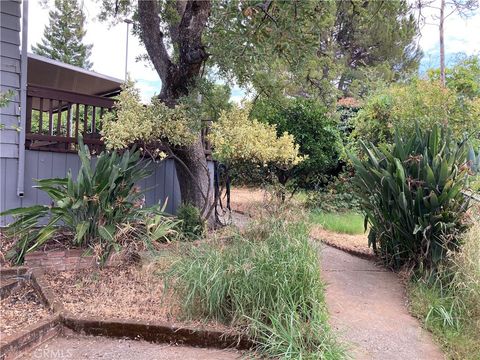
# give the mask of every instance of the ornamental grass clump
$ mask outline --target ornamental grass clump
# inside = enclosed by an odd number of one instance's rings
[[[465,187],[468,174],[466,163],[466,150],[464,144],[458,145],[453,142],[446,127],[441,128],[436,125],[430,130],[422,131],[417,127],[415,135],[405,138],[397,132],[392,146],[382,145],[377,146],[361,144],[366,157],[364,160],[351,156],[356,172],[355,182],[359,189],[358,194],[361,200],[361,207],[366,216],[366,220],[370,225],[369,244],[384,260],[386,264],[395,268],[407,265],[420,270],[431,270],[436,268],[449,250],[457,250],[460,235],[465,228],[464,215],[468,205],[468,201],[461,192]]]
[[[411,283],[408,290],[411,304],[410,308],[415,315],[425,321],[426,327],[441,339],[451,359],[480,359],[480,345],[478,338],[480,330],[480,218],[476,217],[474,224],[461,239],[461,249],[457,252],[449,254],[441,269],[433,282],[422,279],[417,279]]]
[[[286,224],[281,220],[268,220],[270,230],[267,235],[258,237],[237,235],[226,242],[208,243],[198,247],[190,247],[170,268],[168,284],[172,285],[181,299],[184,312],[188,317],[219,321],[245,331],[257,345],[257,349],[262,356],[289,359],[318,359],[322,358],[335,359],[342,357],[342,351],[333,338],[327,323],[327,314],[324,302],[324,288],[320,278],[318,252],[308,241],[308,229],[304,223]]]

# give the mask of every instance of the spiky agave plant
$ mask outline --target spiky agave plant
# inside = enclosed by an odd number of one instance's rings
[[[466,148],[465,143],[458,145],[452,142],[448,128],[435,126],[431,130],[423,131],[417,127],[415,136],[404,138],[397,132],[392,146],[382,145],[378,146],[361,144],[367,159],[361,160],[356,156],[350,155],[356,170],[355,182],[358,186],[362,209],[366,215],[365,222],[370,224],[369,243],[388,265],[397,268],[408,263],[419,269],[434,269],[449,249],[456,249],[458,242],[458,235],[464,227],[463,216],[468,206],[468,200],[460,193],[466,184],[468,169],[466,162]]]
[[[160,234],[167,235],[172,232],[177,223],[163,215],[163,209],[158,206],[147,209],[139,208],[143,195],[135,184],[149,175],[148,163],[140,161],[140,152],[135,150],[127,150],[121,155],[115,152],[101,152],[94,167],[91,163],[89,150],[80,137],[78,154],[82,163],[76,179],[70,171],[65,178],[58,178],[37,180],[37,188],[47,194],[52,200],[52,206],[39,205],[9,210],[1,214],[14,216],[15,221],[6,228],[8,233],[19,238],[16,246],[8,256],[21,264],[26,253],[36,249],[50,239],[61,230],[73,233],[71,241],[72,245],[83,247],[90,246],[100,250],[100,258],[103,263],[112,249],[119,250],[121,246],[117,236],[124,224],[141,224],[145,231],[130,231],[131,234],[142,235],[155,240],[161,238]],[[157,220],[154,224],[147,219],[152,216]]]

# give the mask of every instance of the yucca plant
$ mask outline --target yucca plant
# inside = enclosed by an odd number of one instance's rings
[[[37,188],[47,193],[52,201],[52,206],[38,205],[30,207],[13,209],[0,214],[14,216],[15,220],[7,229],[8,233],[19,238],[17,245],[9,256],[17,263],[21,263],[26,253],[37,248],[53,237],[60,230],[72,233],[71,244],[80,247],[93,247],[103,263],[112,249],[119,250],[121,246],[119,235],[126,234],[155,241],[173,232],[177,223],[163,215],[163,208],[156,206],[146,209],[141,209],[143,202],[143,194],[135,184],[149,175],[148,163],[140,160],[140,152],[135,150],[127,150],[121,155],[115,152],[103,152],[99,155],[95,167],[91,162],[89,149],[80,138],[78,154],[82,164],[75,180],[70,171],[65,178],[58,178],[37,180]],[[42,228],[38,225],[47,223]]]
[[[466,148],[465,143],[458,145],[453,142],[447,128],[435,126],[430,131],[422,131],[417,127],[415,136],[404,138],[397,132],[392,146],[382,145],[378,146],[361,144],[366,155],[366,160],[361,160],[355,156],[351,156],[356,172],[355,181],[358,186],[362,209],[366,215],[365,222],[370,224],[369,243],[388,265],[397,268],[407,264],[422,270],[434,269],[449,250],[455,250],[458,243],[458,234],[464,229],[463,216],[468,206],[468,200],[460,193],[466,184],[469,169],[466,165]]]

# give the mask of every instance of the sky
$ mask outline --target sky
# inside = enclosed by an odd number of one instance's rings
[[[125,78],[125,61],[127,24],[122,23],[112,26],[96,19],[99,12],[99,4],[94,0],[83,0],[83,6],[87,20],[86,27],[87,31],[84,42],[93,45],[91,60],[93,64],[93,70],[100,73],[121,79]],[[466,20],[455,14],[447,18],[445,25],[445,40],[447,64],[449,59],[454,58],[454,54],[463,53],[468,55],[480,53],[480,10]],[[136,62],[136,57],[146,53],[136,37],[130,34],[129,38],[128,61],[128,72],[130,77],[137,82],[137,87],[141,90],[142,100],[147,101],[155,94],[159,93],[161,85],[160,79],[154,69],[145,62]],[[423,27],[421,36],[418,40],[420,45],[424,52],[424,56],[421,66],[421,71],[427,68],[438,66],[439,39],[438,28],[435,24],[434,14],[436,10],[431,9],[425,12],[427,24]],[[37,0],[29,0],[29,21],[28,38],[29,52],[32,46],[41,41],[44,28],[48,23],[48,5],[53,7],[54,0],[41,1],[47,5],[43,5]],[[232,90],[232,100],[239,103],[246,92],[234,86]]]

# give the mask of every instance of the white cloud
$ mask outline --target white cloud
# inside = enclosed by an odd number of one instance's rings
[[[456,13],[453,14],[446,19],[444,24],[445,44],[446,53],[449,54],[463,52],[469,55],[480,52],[480,42],[479,38],[480,30],[480,12],[478,9],[473,15],[465,19]],[[437,0],[436,3],[431,4],[438,9],[425,9],[424,13],[427,24],[422,28],[422,35],[420,40],[420,44],[425,54],[433,54],[438,53],[439,43],[439,38],[438,19],[440,0]]]

